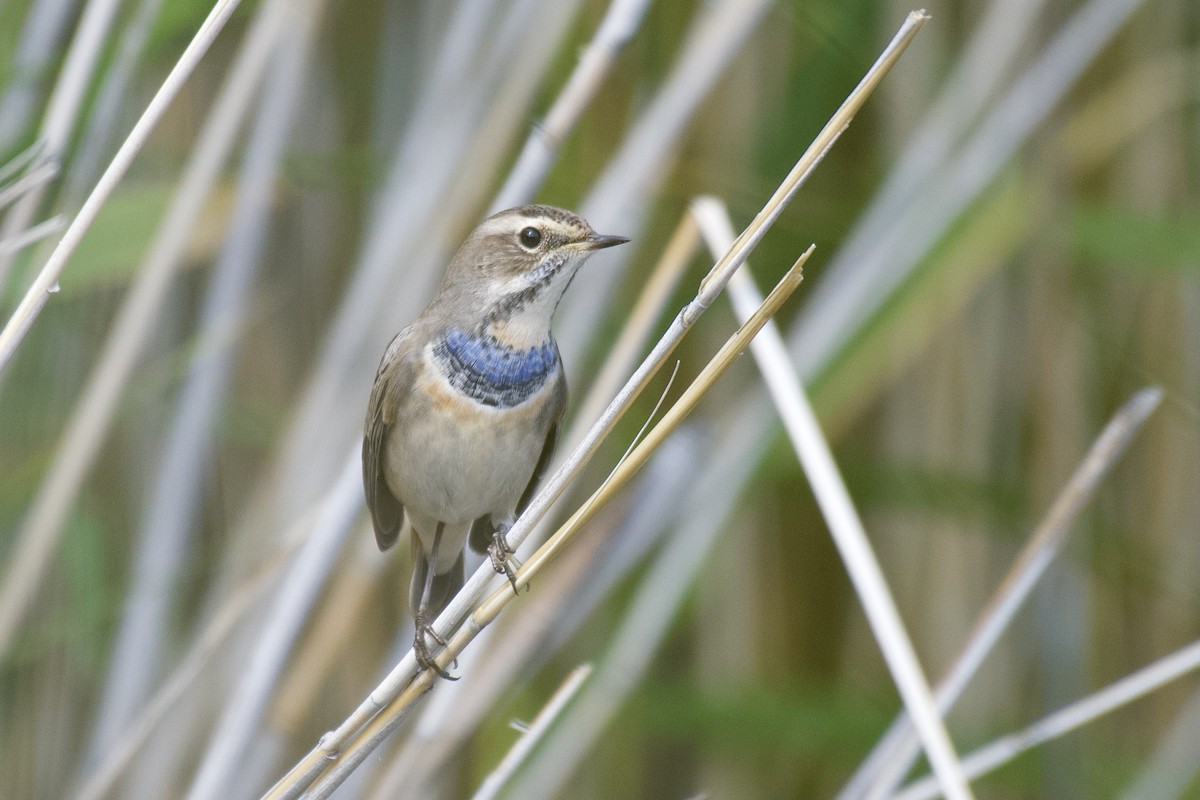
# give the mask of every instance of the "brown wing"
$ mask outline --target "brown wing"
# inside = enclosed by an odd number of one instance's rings
[[[363,476],[366,503],[372,517],[377,543],[381,550],[386,550],[394,544],[400,533],[404,518],[403,504],[392,492],[386,481],[386,460],[385,447],[389,430],[396,420],[399,405],[403,399],[403,394],[411,387],[414,368],[412,328],[406,328],[399,333],[389,345],[380,363],[372,389],[365,422],[362,454]]]
[[[518,516],[522,513],[534,496],[541,478],[552,458],[558,433],[565,412],[567,393],[565,377],[560,374],[557,389],[546,410],[547,415],[551,421],[543,447],[529,482],[517,505],[516,512]],[[484,552],[492,542],[495,529],[494,521],[485,516],[475,521],[470,532],[469,541],[472,548],[477,552]]]
[[[544,446],[530,481],[523,493],[517,507],[517,515],[521,514],[535,495],[542,476],[549,465],[554,451],[561,421],[561,413],[559,419],[555,421],[548,432]]]

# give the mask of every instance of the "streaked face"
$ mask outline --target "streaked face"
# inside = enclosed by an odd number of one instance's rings
[[[544,317],[545,325],[578,268],[593,251],[628,241],[622,237],[597,235],[583,218],[569,211],[549,206],[523,206],[498,213],[483,222],[471,235],[455,261],[469,265],[474,280],[482,279],[487,282],[482,288],[489,321],[505,320],[520,312]]]

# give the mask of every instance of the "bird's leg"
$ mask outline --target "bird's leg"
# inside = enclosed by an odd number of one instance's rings
[[[444,679],[451,680],[459,679],[437,665],[425,639],[427,635],[443,648],[448,642],[434,630],[429,619],[429,602],[437,559],[444,523],[438,521],[428,563],[420,605],[415,617],[415,629],[413,647],[417,663],[423,668],[431,670]]]
[[[493,542],[488,548],[489,557],[493,568],[497,573],[505,575],[509,581],[515,594],[519,594],[516,578],[516,570],[521,566],[507,540],[506,535],[511,527],[511,523],[503,522],[496,525],[493,535]]]

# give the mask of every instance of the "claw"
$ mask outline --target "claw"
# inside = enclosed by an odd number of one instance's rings
[[[425,614],[420,612],[416,615],[415,624],[416,628],[413,643],[413,648],[418,665],[424,669],[431,670],[444,679],[453,681],[460,679],[450,674],[436,663],[428,645],[425,640],[426,635],[443,648],[448,642],[433,629]],[[453,660],[452,665],[457,667],[457,660]]]
[[[493,533],[493,542],[488,548],[489,559],[494,570],[498,573],[506,576],[515,594],[520,595],[516,580],[516,571],[521,565],[515,556],[514,551],[507,542],[506,535],[510,527],[508,524],[500,524]]]

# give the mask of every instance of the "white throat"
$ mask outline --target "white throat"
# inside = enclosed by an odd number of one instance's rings
[[[547,287],[537,298],[505,318],[490,323],[488,332],[503,344],[521,350],[539,346],[549,338],[553,313],[562,292],[554,291],[554,287]]]
[[[519,307],[491,322],[488,327],[488,332],[503,344],[518,349],[526,349],[542,345],[550,336],[552,318],[559,301],[578,267],[578,263],[566,263],[546,285],[541,287],[534,296],[526,301]],[[498,305],[503,301],[504,297],[520,291],[529,284],[498,287],[495,299]]]

